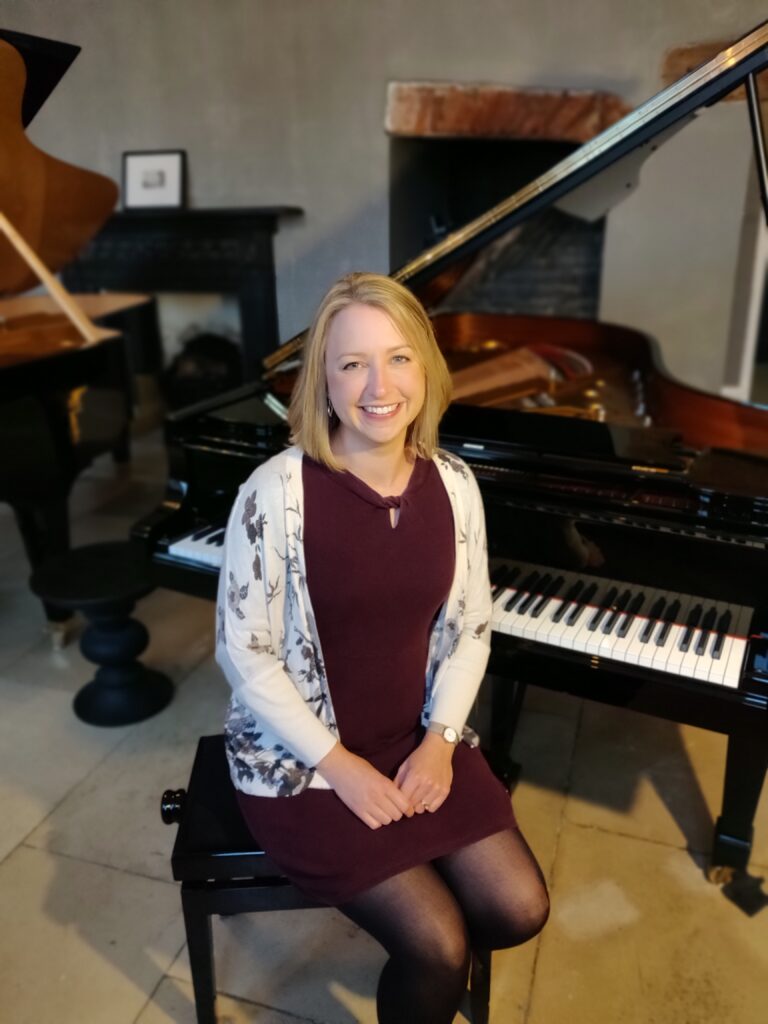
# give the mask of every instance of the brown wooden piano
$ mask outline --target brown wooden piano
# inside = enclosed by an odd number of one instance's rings
[[[116,185],[103,176],[60,161],[31,144],[24,130],[79,51],[79,47],[0,29],[0,296],[0,452],[0,500],[12,505],[32,567],[69,546],[68,494],[77,476],[98,455],[111,451],[119,462],[127,459],[132,396],[130,374],[124,340],[117,332],[96,325],[93,321],[150,304],[144,296],[84,296],[75,301],[53,277],[99,229],[114,207],[118,193]],[[43,283],[47,295],[26,296],[21,294]],[[48,609],[50,619],[64,619],[67,614]]]
[[[755,75],[768,65],[768,23],[665,90],[502,203],[423,253],[394,275],[435,311],[433,321],[462,401],[451,406],[442,424],[441,443],[471,463],[484,493],[495,573],[492,673],[499,680],[494,729],[504,736],[504,700],[514,689],[532,683],[728,734],[729,740],[722,811],[712,844],[711,877],[720,880],[749,862],[753,820],[768,761],[768,412],[686,387],[666,373],[653,341],[630,328],[584,320],[438,312],[449,287],[455,288],[490,244],[588,184],[594,195],[603,173],[651,153],[658,135],[746,82],[753,114],[757,114]],[[172,416],[166,425],[172,470],[166,502],[134,528],[147,547],[159,582],[197,595],[214,596],[225,518],[238,486],[254,466],[288,440],[280,409],[291,389],[290,362],[301,356],[301,336],[268,357],[263,382]],[[757,116],[753,117],[755,146],[764,169],[764,142]]]

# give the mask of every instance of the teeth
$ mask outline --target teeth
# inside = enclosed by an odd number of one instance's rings
[[[392,405],[379,407],[373,406],[364,406],[363,409],[368,413],[376,415],[386,415],[392,413],[397,407],[397,403]]]

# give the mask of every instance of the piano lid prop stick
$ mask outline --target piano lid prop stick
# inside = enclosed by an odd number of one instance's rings
[[[71,322],[86,342],[94,343],[100,340],[107,332],[100,329],[87,317],[64,287],[50,272],[42,261],[19,233],[4,213],[0,212],[0,229],[9,241],[47,289],[58,306]]]
[[[756,74],[753,72],[748,75],[745,83],[755,159],[764,215],[768,225],[768,156],[766,152],[766,143],[765,132],[760,103]]]

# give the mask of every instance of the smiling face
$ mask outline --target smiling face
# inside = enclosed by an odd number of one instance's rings
[[[334,315],[328,331],[325,363],[328,395],[339,422],[333,437],[333,450],[342,453],[361,452],[384,448],[394,451],[404,448],[409,427],[421,411],[425,397],[425,372],[412,347],[383,312],[374,306],[354,302]]]

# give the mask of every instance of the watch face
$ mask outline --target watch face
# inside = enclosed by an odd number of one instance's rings
[[[446,727],[443,732],[444,739],[449,742],[455,744],[458,742],[458,735],[455,729],[451,727]]]

